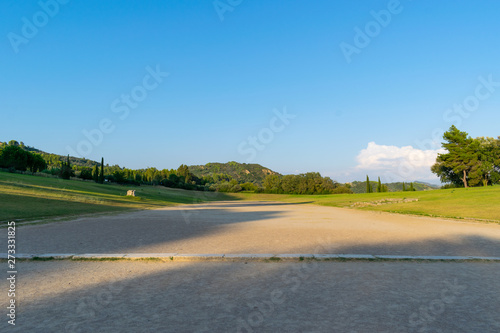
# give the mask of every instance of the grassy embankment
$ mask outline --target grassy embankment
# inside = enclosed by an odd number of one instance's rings
[[[87,214],[106,213],[118,212],[136,209],[146,209],[183,204],[190,204],[203,201],[230,200],[237,199],[220,193],[212,193],[180,190],[166,188],[162,186],[126,186],[79,181],[40,177],[0,172],[0,223],[13,220],[19,221],[40,220],[61,217],[69,217]],[[128,189],[136,191],[136,197],[125,196]]]
[[[282,195],[247,193],[229,194],[200,192],[171,189],[160,186],[125,186],[77,181],[70,181],[0,172],[0,222],[47,219],[59,217],[69,217],[87,214],[118,212],[136,209],[145,209],[207,201],[228,200],[267,200],[289,202],[307,202],[324,206],[343,207],[405,214],[494,221],[500,222],[500,186],[484,188],[456,189],[412,192],[395,192],[364,194],[320,195]],[[137,197],[125,197],[127,189],[135,189]]]

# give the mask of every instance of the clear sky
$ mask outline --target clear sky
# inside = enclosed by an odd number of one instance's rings
[[[0,92],[0,141],[17,140],[48,152],[83,156],[131,168],[176,168],[181,164],[200,164],[233,161],[259,163],[283,174],[316,171],[342,182],[381,176],[383,181],[412,180],[436,181],[429,171],[440,145],[431,145],[453,124],[475,137],[500,135],[500,26],[498,1],[409,1],[285,0],[155,1],[42,0],[38,1],[1,1]]]

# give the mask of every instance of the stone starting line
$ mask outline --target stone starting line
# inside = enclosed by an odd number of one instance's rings
[[[500,262],[500,257],[462,256],[423,256],[401,255],[380,255],[358,254],[190,254],[168,253],[140,253],[118,254],[83,254],[71,253],[67,254],[55,253],[33,254],[17,254],[13,256],[6,253],[0,253],[0,260],[14,259],[33,260],[105,260],[143,260],[150,259],[165,261],[267,261],[301,261],[305,260],[332,261],[354,260],[383,261],[407,261],[411,260],[432,261],[489,261]]]

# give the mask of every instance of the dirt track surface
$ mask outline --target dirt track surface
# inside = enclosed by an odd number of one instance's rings
[[[15,328],[8,325],[6,315],[0,325],[0,332],[314,332],[500,332],[500,264],[495,262],[370,262],[362,261],[332,262],[302,261],[264,262],[250,261],[246,262],[202,261],[193,262],[119,261],[22,261],[17,263],[16,295],[17,315]],[[357,211],[307,205],[260,202],[220,202],[201,205],[193,205],[16,228],[17,253],[195,253],[348,254],[472,256],[500,256],[500,225],[483,224]],[[0,290],[4,290],[0,305],[7,314],[7,279],[0,279]],[[7,249],[6,229],[2,229],[1,247]]]
[[[205,262],[190,263],[121,262],[91,262],[51,261],[47,262],[21,262],[18,266],[18,315],[15,327],[9,327],[5,314],[0,325],[0,332],[282,332],[345,332],[349,333],[398,332],[500,332],[500,287],[498,280],[500,265],[493,263],[334,262],[270,263],[255,262],[241,263]],[[6,280],[2,279],[0,289],[7,290]],[[0,305],[5,310],[7,300],[3,296]]]
[[[18,253],[137,253],[232,254],[255,253],[277,254],[294,253],[315,254],[319,253],[342,254],[476,256],[500,256],[500,225],[447,220],[316,206],[304,204],[293,204],[266,202],[246,202],[221,202],[198,205],[188,205],[109,216],[87,218],[71,221],[18,227],[16,240]],[[0,238],[0,246],[6,249],[6,235]]]

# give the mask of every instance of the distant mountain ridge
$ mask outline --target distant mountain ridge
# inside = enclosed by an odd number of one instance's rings
[[[188,167],[190,172],[201,179],[204,176],[227,175],[241,183],[249,182],[257,185],[262,186],[264,180],[267,175],[280,175],[280,174],[259,164],[250,164],[231,161],[226,163],[208,163],[204,165],[193,165]]]

